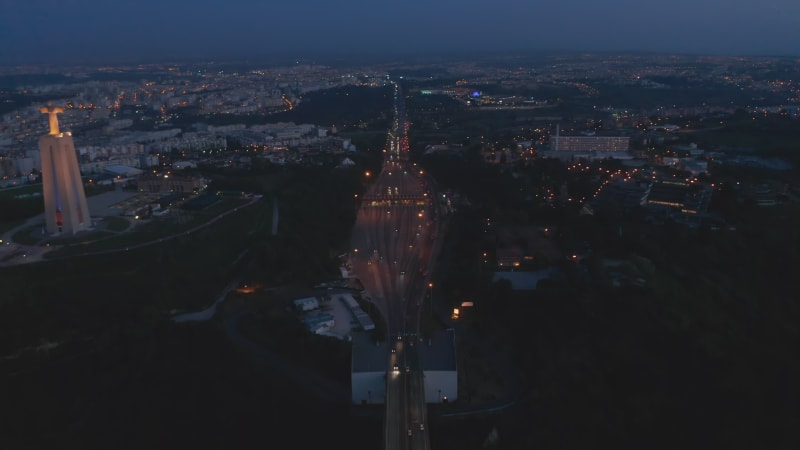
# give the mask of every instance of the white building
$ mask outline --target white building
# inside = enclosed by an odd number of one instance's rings
[[[335,326],[334,314],[323,312],[321,313],[308,315],[303,318],[303,322],[312,333],[319,334],[325,334]]]
[[[303,312],[314,310],[319,308],[319,300],[315,297],[308,297],[306,298],[295,299],[293,302],[297,310]]]
[[[351,294],[345,294],[340,297],[340,300],[347,306],[354,318],[358,323],[361,329],[365,331],[369,331],[374,329],[375,325],[373,321],[365,311],[360,306]]]
[[[197,166],[198,165],[194,162],[190,161],[179,161],[172,163],[172,168],[176,170],[181,170],[187,168],[196,168]]]

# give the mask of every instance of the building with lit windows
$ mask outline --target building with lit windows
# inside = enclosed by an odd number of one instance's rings
[[[137,179],[137,191],[145,193],[163,193],[186,194],[192,194],[197,193],[205,188],[205,182],[203,178],[198,176],[189,176],[170,174],[163,175],[145,175]]]
[[[592,136],[561,136],[557,135],[550,138],[550,149],[553,151],[578,152],[627,152],[630,148],[630,137]]]

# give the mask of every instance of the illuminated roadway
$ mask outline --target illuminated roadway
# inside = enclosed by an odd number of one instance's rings
[[[402,94],[396,84],[395,124],[388,138],[382,170],[379,174],[369,174],[376,178],[362,200],[354,229],[350,259],[353,269],[371,295],[373,302],[387,321],[387,337],[394,351],[387,354],[386,398],[384,424],[385,450],[404,449],[429,449],[427,411],[424,396],[423,376],[416,353],[419,336],[419,308],[428,287],[428,277],[435,226],[434,210],[430,205],[433,192],[428,192],[421,170],[407,161],[406,138],[407,124],[402,113]]]

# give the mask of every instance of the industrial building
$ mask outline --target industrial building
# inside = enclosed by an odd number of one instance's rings
[[[351,294],[346,294],[341,296],[340,295],[340,300],[346,305],[362,330],[367,331],[373,330],[376,327],[373,321],[366,312],[365,313],[358,303]]]
[[[308,330],[315,334],[325,334],[335,326],[335,318],[333,314],[325,312],[306,315],[302,320]]]
[[[293,303],[296,309],[301,312],[305,312],[313,310],[319,308],[319,300],[315,297],[307,297],[305,298],[301,298],[293,300]]]

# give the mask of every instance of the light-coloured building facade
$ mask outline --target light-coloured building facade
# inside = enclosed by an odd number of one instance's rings
[[[630,148],[630,137],[588,136],[557,136],[551,136],[550,149],[554,151],[585,152],[627,152]]]
[[[137,178],[137,188],[139,192],[146,193],[164,193],[187,194],[197,193],[205,188],[205,183],[203,177],[195,176],[169,175],[167,176],[145,175]]]

